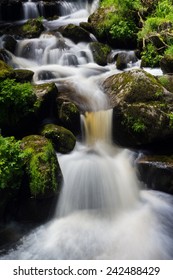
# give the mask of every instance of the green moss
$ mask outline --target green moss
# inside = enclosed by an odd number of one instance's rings
[[[22,146],[24,150],[26,155],[25,159],[27,167],[27,172],[29,179],[29,185],[31,194],[35,196],[39,195],[44,194],[51,191],[56,192],[58,185],[58,181],[57,179],[58,175],[58,171],[60,172],[55,152],[51,143],[46,138],[37,135],[27,136],[27,137],[23,138],[22,142]]]
[[[73,150],[74,147],[76,142],[76,139],[72,132],[67,129],[63,127],[52,124],[47,124],[49,125],[45,125],[45,126],[41,132],[42,135],[51,140],[53,144],[56,151],[62,153],[67,153]]]
[[[21,34],[30,38],[38,37],[44,29],[42,22],[42,17],[38,17],[40,18],[33,19],[29,19],[21,28]]]
[[[13,77],[14,73],[13,69],[7,65],[4,61],[0,60],[0,81],[5,79],[8,78]]]

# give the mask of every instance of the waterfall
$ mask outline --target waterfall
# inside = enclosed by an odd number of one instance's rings
[[[37,8],[37,3],[33,2],[31,1],[33,0],[28,0],[28,1],[23,3],[24,17],[24,19],[37,18],[39,15],[38,6]]]
[[[40,226],[22,238],[18,244],[0,257],[0,259],[35,259],[78,260],[93,259],[129,259],[148,260],[173,259],[173,239],[172,235],[173,219],[173,198],[169,195],[154,191],[146,190],[139,180],[133,152],[127,149],[123,149],[112,143],[112,112],[109,108],[108,100],[103,91],[101,85],[105,78],[119,72],[113,63],[103,67],[94,63],[91,51],[87,43],[83,42],[76,44],[59,33],[53,31],[60,26],[73,22],[77,24],[86,20],[88,16],[97,6],[99,1],[79,1],[62,1],[62,16],[52,21],[44,21],[48,32],[46,32],[36,39],[30,39],[18,40],[15,54],[11,54],[9,63],[17,68],[25,68],[34,71],[33,83],[37,84],[50,81],[55,82],[60,92],[64,92],[68,98],[76,103],[83,113],[81,117],[81,123],[83,130],[83,140],[77,143],[74,150],[68,154],[57,154],[58,159],[64,179],[54,218],[46,224]],[[36,5],[32,0],[25,3],[28,9],[30,4]]]

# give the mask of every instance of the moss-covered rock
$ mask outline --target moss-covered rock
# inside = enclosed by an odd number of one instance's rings
[[[131,103],[136,102],[142,102],[157,101],[161,100],[163,96],[166,91],[156,78],[152,75],[143,70],[139,69],[135,69],[130,71],[111,76],[111,77],[107,78],[103,85],[106,92],[109,96],[112,104],[115,106],[115,104],[122,102],[127,102]]]
[[[171,73],[169,74],[173,73],[173,55],[163,55],[165,56],[161,59],[160,64],[161,70],[162,70],[164,74],[168,74]]]
[[[63,127],[56,125],[52,124],[48,124],[44,126],[41,132],[42,135],[51,140],[52,143],[56,151],[62,153],[68,153],[72,151],[75,145],[76,141],[76,139],[72,132]]]
[[[107,64],[109,53],[110,55],[111,49],[108,45],[98,42],[91,42],[93,43],[89,43],[91,44],[89,45],[93,55],[94,60],[98,65],[105,66]]]
[[[25,153],[26,172],[28,177],[29,187],[31,195],[35,197],[47,197],[51,196],[56,193],[60,191],[60,185],[62,177],[61,171],[57,159],[56,154],[52,145],[50,141],[43,136],[35,135],[31,135],[23,138],[21,146]]]
[[[92,40],[90,36],[90,33],[81,27],[79,26],[77,26],[73,24],[67,24],[69,25],[60,28],[59,31],[61,32],[63,36],[68,38],[72,40],[72,41],[76,43],[83,42],[91,42]]]
[[[165,75],[167,74],[160,76],[158,78],[159,81],[162,85],[164,87],[169,91],[173,93],[173,75]]]
[[[44,27],[42,23],[42,18],[39,18],[35,19],[30,19],[25,23],[17,30],[16,29],[16,33],[17,33],[21,34],[19,35],[25,38],[35,38],[39,37],[44,30]]]
[[[56,86],[55,83],[46,83],[44,84],[34,85],[34,91],[36,95],[37,99],[37,104],[38,102],[37,108],[38,106],[37,114],[39,122],[42,123],[49,121],[50,122],[54,121],[57,117],[57,110],[56,103],[56,99],[58,96],[58,91]]]
[[[80,118],[80,114],[79,110],[75,104],[66,99],[62,98],[58,98],[57,101],[57,106],[58,122],[64,127],[68,129],[75,135],[79,134],[81,130]]]
[[[14,72],[12,68],[6,64],[3,60],[0,60],[0,80],[4,80],[4,79],[13,77],[14,76]]]
[[[14,70],[14,76],[17,82],[21,82],[22,83],[27,82],[31,82],[34,74],[34,72],[30,70],[22,69],[18,69]]]
[[[138,146],[152,144],[161,141],[170,141],[173,137],[173,127],[172,123],[173,117],[173,94],[167,91],[158,81],[155,77],[145,71],[138,69],[108,77],[104,83],[103,86],[110,99],[110,105],[114,108],[113,117],[113,130],[114,140],[118,142],[122,145],[133,146]]]

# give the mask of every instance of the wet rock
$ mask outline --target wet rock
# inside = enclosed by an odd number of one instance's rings
[[[30,70],[21,69],[17,69],[15,70],[14,71],[14,76],[17,82],[23,83],[27,82],[31,82],[34,74],[34,72]]]
[[[62,34],[63,36],[68,38],[72,40],[74,43],[85,42],[91,42],[92,40],[90,36],[90,33],[88,32],[84,29],[80,27],[73,24],[69,24],[66,26],[64,26],[59,29],[59,30]]]
[[[141,146],[160,142],[161,141],[171,141],[173,138],[173,128],[171,119],[173,115],[173,95],[162,86],[154,76],[139,69],[134,70],[111,76],[103,83],[103,87],[110,99],[110,103],[113,108],[113,133],[114,141],[126,146]]]
[[[75,104],[66,99],[62,98],[59,98],[57,99],[58,123],[64,127],[70,130],[74,135],[78,135],[81,131],[80,117],[80,113],[79,110]]]
[[[93,55],[94,61],[99,65],[103,66],[107,65],[108,57],[111,51],[111,49],[108,45],[98,42],[91,42],[93,43],[89,43],[91,44],[89,45]]]
[[[131,52],[121,52],[116,55],[116,65],[117,69],[122,70],[128,67],[128,63],[133,63],[137,62],[138,59],[137,58],[134,51],[129,51]]]
[[[6,64],[3,60],[0,60],[0,80],[5,80],[3,79],[9,78],[14,76],[14,72],[12,68]],[[0,55],[0,57],[2,53],[1,51]]]
[[[57,114],[56,99],[58,96],[58,92],[57,88],[54,83],[43,83],[45,84],[35,85],[34,84],[34,89],[37,99],[37,115],[40,125],[41,125],[46,122],[51,122],[51,123],[55,121],[56,123]]]
[[[72,151],[76,143],[76,139],[72,132],[61,126],[56,125],[52,124],[46,124],[41,131],[41,135],[45,136],[46,138],[50,139],[56,151],[60,153],[68,153]]]
[[[1,37],[3,48],[4,48],[12,53],[14,53],[16,48],[17,42],[11,35],[5,35],[5,37],[4,35],[2,39]]]
[[[57,159],[56,154],[50,141],[44,137],[39,135],[31,135],[23,138],[21,146],[24,151],[26,155],[25,159],[26,165],[26,171],[28,178],[29,189],[31,196],[39,198],[45,198],[51,196],[60,191],[60,185],[62,176],[59,165]]]
[[[161,59],[160,64],[161,69],[165,75],[166,74],[173,73],[173,56],[169,55],[163,55],[165,56]]]
[[[139,172],[139,176],[140,180],[144,182],[147,186],[148,188],[164,192],[171,194],[173,194],[173,156],[171,155],[142,155],[137,161],[137,165]]]

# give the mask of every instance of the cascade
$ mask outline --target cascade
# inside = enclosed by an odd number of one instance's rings
[[[77,143],[75,148],[69,155],[57,154],[58,159],[63,175],[64,180],[56,211],[53,219],[22,238],[16,246],[0,256],[0,259],[69,259],[150,259],[173,259],[173,242],[172,237],[173,215],[173,198],[169,195],[154,191],[145,190],[142,184],[138,179],[134,155],[132,151],[118,147],[112,143],[112,112],[109,108],[108,101],[100,86],[101,82],[108,76],[118,72],[114,65],[109,65],[102,67],[95,64],[90,50],[87,43],[74,44],[71,40],[64,38],[58,33],[50,33],[53,28],[73,22],[85,21],[90,12],[97,6],[99,1],[82,1],[63,1],[62,10],[62,15],[59,19],[45,22],[48,32],[35,39],[17,41],[16,54],[11,54],[9,63],[17,68],[25,68],[34,71],[33,82],[37,84],[49,81],[55,82],[59,89],[63,88],[85,113],[80,117],[83,130],[83,141]],[[33,2],[28,0],[27,4]]]
[[[39,15],[38,6],[37,8],[37,3],[33,2],[31,1],[33,0],[28,0],[28,1],[23,3],[24,17],[24,19],[37,18]]]

